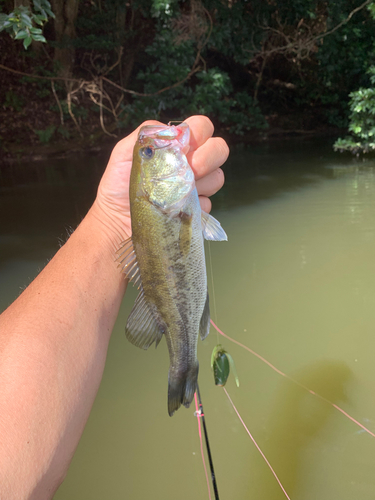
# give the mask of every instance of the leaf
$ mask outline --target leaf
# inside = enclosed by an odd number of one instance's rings
[[[20,15],[20,18],[24,25],[29,28],[32,28],[32,22],[29,16],[29,15],[24,12],[23,11]]]
[[[46,11],[49,16],[54,19],[55,19],[55,14],[49,9],[46,10]]]
[[[36,34],[38,35],[32,35],[32,38],[33,40],[41,42],[46,43],[46,40],[44,36],[42,35]]]
[[[42,26],[46,20],[43,16],[38,15],[34,14],[33,17],[33,21],[37,24]]]
[[[30,35],[25,31],[27,30],[21,30],[19,31],[18,32],[15,37],[16,40],[23,39],[24,39]]]
[[[32,38],[30,36],[26,38],[25,37],[23,44],[25,49],[27,49],[31,43],[32,42]]]
[[[34,28],[34,27],[30,29],[30,33],[34,35],[35,33],[35,35],[39,35],[42,34],[42,30],[39,28]]]
[[[53,12],[50,8],[45,8],[46,13],[52,18],[54,19],[55,18],[55,14]]]
[[[1,13],[0,16],[0,32],[9,28],[12,26],[12,23],[8,21],[8,16],[3,16]]]

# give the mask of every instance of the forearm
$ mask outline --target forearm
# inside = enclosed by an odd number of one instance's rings
[[[0,498],[14,499],[33,498],[41,499],[50,498],[63,479],[86,422],[101,380],[109,339],[127,283],[114,264],[114,249],[121,239],[120,235],[109,238],[102,224],[91,211],[66,243],[40,274],[21,295],[0,317]]]

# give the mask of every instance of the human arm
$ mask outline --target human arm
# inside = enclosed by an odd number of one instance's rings
[[[41,500],[51,498],[64,477],[86,422],[102,377],[108,344],[126,286],[124,276],[120,274],[114,261],[116,249],[130,235],[130,222],[128,190],[133,145],[137,135],[136,131],[116,145],[100,184],[97,197],[90,211],[68,241],[24,292],[0,317],[0,497],[9,500],[36,499]],[[197,185],[200,195],[211,195],[219,189],[223,182],[222,172],[217,168],[226,160],[227,148],[221,139],[209,139],[212,133],[212,124],[203,117],[191,117],[190,122],[192,134],[192,150],[188,157],[198,178]],[[202,203],[207,211],[210,201],[203,196]]]

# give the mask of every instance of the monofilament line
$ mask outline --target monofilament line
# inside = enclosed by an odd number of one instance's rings
[[[371,431],[366,427],[336,404],[300,383],[277,368],[271,363],[263,357],[248,347],[227,335],[221,330],[218,327],[212,320],[210,320],[216,331],[229,340],[243,348],[259,359],[266,364],[273,370],[279,374],[292,382],[303,389],[330,405],[341,413],[355,424],[360,427],[366,432],[370,435],[375,438],[375,433]]]
[[[238,417],[241,423],[245,429],[254,444],[264,460],[274,476],[284,494],[288,500],[290,500],[290,498],[287,493],[277,475],[266,457],[253,437],[243,420],[234,404],[227,391],[224,386],[223,389],[230,402]]]

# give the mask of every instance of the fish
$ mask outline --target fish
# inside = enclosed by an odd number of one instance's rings
[[[129,191],[132,231],[132,236],[122,244],[118,252],[119,265],[129,281],[138,287],[139,292],[126,324],[125,333],[128,340],[136,346],[146,349],[155,342],[156,348],[164,334],[168,348],[170,363],[168,377],[168,412],[171,417],[182,404],[188,408],[196,392],[199,366],[197,355],[198,336],[203,340],[207,337],[210,327],[210,315],[204,247],[204,239],[222,241],[227,240],[227,235],[217,220],[201,209],[193,172],[186,157],[189,148],[190,132],[188,124],[184,122],[179,125],[143,126],[140,130],[134,148]]]

